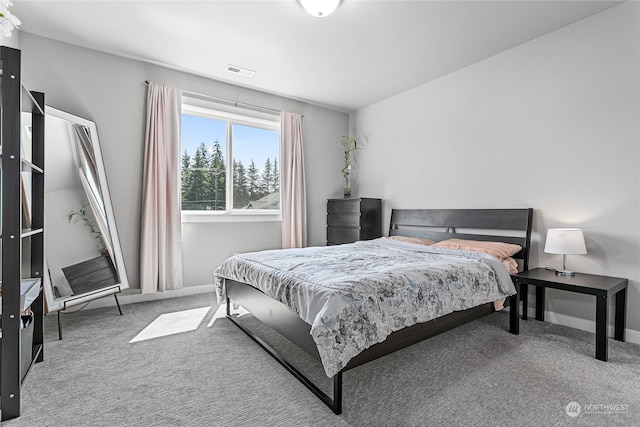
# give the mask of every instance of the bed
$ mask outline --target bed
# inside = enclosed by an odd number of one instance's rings
[[[394,209],[391,214],[389,237],[339,246],[262,252],[231,257],[216,270],[216,286],[219,298],[227,303],[227,317],[273,357],[337,414],[342,413],[342,373],[375,359],[494,312],[503,299],[510,306],[509,332],[519,334],[519,291],[499,259],[474,250],[459,250],[437,244],[421,246],[405,240],[414,239],[439,242],[501,242],[495,244],[517,247],[510,255],[519,270],[528,270],[533,209]],[[333,398],[319,388],[261,338],[238,321],[230,311],[232,304],[241,306],[257,318],[322,363],[328,376],[333,379]],[[350,298],[355,289],[366,297],[353,309],[343,301]],[[446,296],[436,293],[426,295],[424,286],[438,284]],[[275,286],[269,289],[262,280],[264,275],[274,275]],[[357,268],[362,263],[362,269],[376,271],[377,276],[363,276]],[[318,296],[309,296],[316,285],[322,286]],[[342,258],[348,258],[348,266],[338,264]],[[422,267],[423,261],[436,267]],[[334,290],[341,295],[338,299],[333,294]],[[427,301],[424,306],[415,299]],[[360,327],[364,321],[369,329]],[[350,324],[351,318],[358,323]]]

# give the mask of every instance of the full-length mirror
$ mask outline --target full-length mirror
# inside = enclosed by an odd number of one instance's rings
[[[47,311],[58,311],[105,296],[114,294],[129,287],[114,217],[95,123],[77,116],[47,106],[45,112],[45,155],[47,172],[45,182],[45,255],[48,272],[45,276],[44,285]]]

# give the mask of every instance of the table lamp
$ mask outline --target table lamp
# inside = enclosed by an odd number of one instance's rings
[[[575,272],[566,270],[566,256],[569,254],[587,254],[583,233],[581,229],[571,228],[548,229],[544,251],[545,253],[556,254],[562,254],[563,256],[562,270],[556,270],[556,274],[564,276],[574,276]]]

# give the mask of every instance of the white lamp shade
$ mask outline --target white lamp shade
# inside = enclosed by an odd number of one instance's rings
[[[560,228],[558,229],[548,229],[544,251],[545,253],[558,254],[587,254],[583,233],[581,229],[569,228]]]
[[[299,0],[304,9],[310,14],[316,17],[324,17],[330,15],[336,9],[340,2],[340,0]]]

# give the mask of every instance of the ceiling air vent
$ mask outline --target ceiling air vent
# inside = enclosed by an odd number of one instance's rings
[[[232,65],[227,65],[226,70],[227,71],[234,74],[239,75],[246,77],[252,77],[255,73],[255,71]]]

